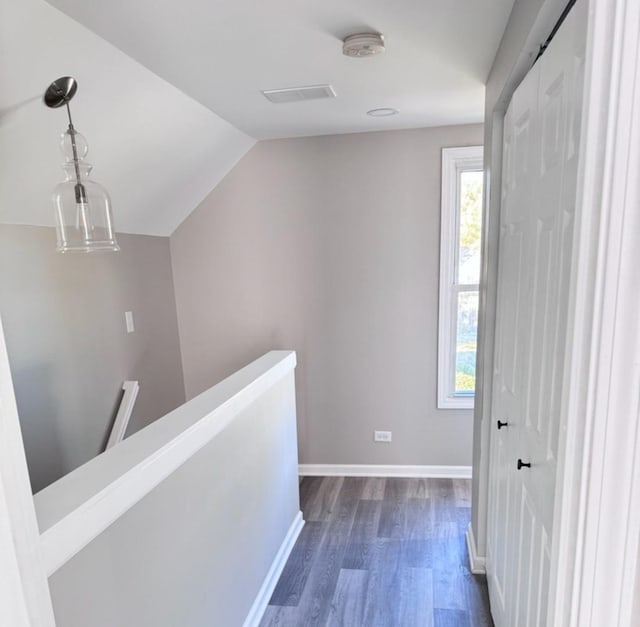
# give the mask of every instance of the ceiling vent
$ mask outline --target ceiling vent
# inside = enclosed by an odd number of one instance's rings
[[[343,41],[343,54],[350,57],[370,57],[385,51],[384,38],[382,34],[376,33],[360,33],[348,36]]]
[[[263,95],[271,102],[277,104],[331,98],[336,98],[336,93],[331,85],[317,85],[313,86],[308,86],[278,89],[266,90],[262,91]]]

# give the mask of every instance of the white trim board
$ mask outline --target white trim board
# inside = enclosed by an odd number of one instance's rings
[[[299,476],[336,476],[369,477],[395,477],[418,478],[441,478],[470,479],[472,475],[472,466],[420,465],[357,465],[349,464],[345,465],[333,464],[299,464]]]
[[[0,322],[0,624],[15,627],[56,627],[44,563],[38,549],[39,532],[29,478],[3,329]]]
[[[472,524],[470,522],[465,535],[466,537],[466,542],[469,560],[469,566],[472,574],[486,574],[486,562],[485,557],[478,555]]]
[[[243,627],[257,627],[260,623],[269,601],[286,563],[305,523],[302,516],[302,512],[299,511],[292,523],[280,547],[246,618]]]
[[[637,252],[640,246],[640,188],[637,175],[640,164],[640,4],[637,0],[590,0],[585,77],[585,107],[582,118],[581,169],[574,258],[573,319],[565,332],[569,346],[562,390],[566,390],[561,409],[567,422],[560,448],[564,455],[555,505],[557,511],[550,581],[549,627],[625,627],[638,624],[637,609],[640,524],[640,360],[640,293],[637,282]]]

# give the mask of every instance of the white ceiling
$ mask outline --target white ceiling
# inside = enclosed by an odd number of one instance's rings
[[[54,5],[247,134],[259,139],[480,122],[483,117],[484,85],[514,0],[134,0],[111,0],[103,2],[80,0],[49,0]],[[337,99],[274,105],[261,96],[260,90],[317,84],[332,83],[337,93]],[[367,30],[380,31],[386,36],[387,52],[374,58],[354,59],[341,55],[341,39],[348,34]],[[364,112],[375,107],[392,107],[400,110],[400,115],[389,118],[369,118]]]
[[[0,3],[0,57],[2,64],[0,75],[0,223],[52,226],[54,215],[51,197],[54,186],[64,178],[60,165],[63,159],[58,147],[59,137],[67,126],[64,109],[48,109],[41,100],[48,83],[61,76],[72,75],[78,80],[79,89],[71,105],[75,125],[87,138],[89,146],[87,161],[94,165],[94,179],[103,184],[112,196],[116,231],[168,236],[206,196],[255,142],[221,118],[96,35],[42,0],[17,0]]]

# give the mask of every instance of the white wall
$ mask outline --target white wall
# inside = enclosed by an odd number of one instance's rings
[[[238,366],[272,348],[290,347],[298,352],[297,390],[301,463],[471,465],[472,411],[436,409],[437,326],[441,147],[482,144],[482,125],[462,126],[259,142],[172,236],[171,245],[186,393],[189,398],[235,370]],[[392,444],[373,444],[373,429],[393,430]]]

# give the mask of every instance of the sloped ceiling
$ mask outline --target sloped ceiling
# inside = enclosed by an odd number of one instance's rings
[[[106,187],[112,198],[116,229],[121,232],[168,236],[252,146],[254,140],[86,28],[42,0],[12,0],[0,6],[0,57],[3,63],[0,78],[0,222],[49,226],[54,225],[51,194],[54,187],[62,178],[62,156],[58,147],[60,134],[66,129],[66,115],[63,109],[51,110],[43,105],[42,96],[49,83],[60,76],[71,75],[78,79],[79,89],[71,105],[75,126],[89,140],[88,160],[94,167],[94,178]]]
[[[513,0],[182,0],[167,1],[149,0],[48,0],[55,5],[248,134],[259,139],[472,123],[483,120],[484,85],[513,5]],[[319,84],[332,83],[337,93],[337,99],[273,105],[264,98],[260,90]],[[342,38],[349,34],[371,30],[384,33],[387,49],[383,55],[364,59],[346,58],[342,53]],[[377,119],[366,116],[367,109],[391,107],[401,110],[398,116]]]

